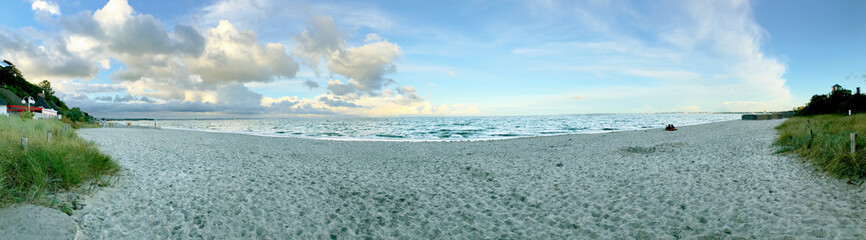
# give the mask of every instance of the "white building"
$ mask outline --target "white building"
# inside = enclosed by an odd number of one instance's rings
[[[8,112],[7,107],[8,103],[1,97],[0,98],[0,115],[8,116]]]

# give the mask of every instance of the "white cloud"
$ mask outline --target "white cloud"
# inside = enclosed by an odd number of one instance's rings
[[[296,37],[297,45],[294,51],[295,55],[302,59],[303,63],[313,69],[318,76],[320,70],[319,63],[322,59],[330,57],[335,52],[343,51],[346,47],[345,39],[346,33],[340,31],[336,26],[331,17],[322,15],[316,15],[310,19],[308,28]]]
[[[298,44],[289,46],[304,64],[318,70],[318,63],[325,63],[324,69],[333,77],[327,84],[327,93],[311,98],[302,98],[295,96],[267,97],[250,89],[288,82],[311,89],[320,87],[316,81],[296,79],[299,67],[282,43],[266,42],[259,39],[259,32],[239,27],[229,20],[212,21],[207,18],[203,24],[191,25],[177,24],[170,28],[152,15],[136,12],[127,0],[112,0],[92,13],[85,11],[55,19],[63,30],[44,34],[32,29],[25,37],[10,31],[0,31],[0,54],[12,61],[31,79],[52,78],[60,97],[95,114],[113,114],[117,116],[178,116],[186,114],[291,114],[314,115],[343,114],[371,116],[408,114],[471,114],[479,111],[475,105],[434,105],[424,100],[413,86],[399,86],[396,81],[385,76],[396,71],[395,61],[403,52],[399,46],[374,33],[367,33],[361,45],[351,46],[345,42],[349,35],[339,26],[386,28],[391,24],[375,11],[340,13],[341,24],[336,24],[333,18],[322,15],[313,16],[307,29],[293,39]],[[269,12],[278,11],[286,3],[267,0],[227,0],[206,8],[209,17],[237,12],[226,7],[252,4],[249,9],[257,9],[237,18],[241,26],[259,26],[255,19],[243,19],[255,14],[259,20]],[[109,74],[110,83],[89,83],[100,69],[118,68]],[[349,9],[325,4],[310,5],[311,12],[326,12]],[[36,0],[33,8],[56,16],[51,7],[57,4]],[[284,19],[307,18],[310,14],[304,13]],[[307,77],[314,77],[308,69]],[[391,83],[394,89],[385,89]]]
[[[327,63],[327,68],[330,73],[342,75],[350,79],[347,85],[340,82],[329,82],[329,90],[338,95],[343,95],[359,91],[373,94],[381,89],[386,83],[396,83],[396,81],[384,77],[384,75],[396,72],[396,66],[392,63],[403,53],[398,45],[389,42],[374,34],[368,34],[365,45],[357,47],[348,47],[344,39],[345,34],[341,32],[333,22],[333,19],[327,16],[316,16],[311,19],[311,26],[297,37],[298,44],[295,50],[295,54],[304,59],[304,63],[317,71],[319,68],[318,64],[323,58]]]
[[[266,45],[262,45],[253,31],[247,31],[239,32],[229,21],[221,21],[217,27],[209,30],[206,36],[207,43],[203,54],[197,58],[188,60],[191,72],[200,75],[205,82],[222,83],[229,82],[270,81],[277,77],[293,78],[298,69],[298,65],[293,58],[287,55],[282,45],[278,43],[270,43]]]
[[[105,68],[110,67],[108,58],[116,60],[126,66],[111,74],[112,80],[132,96],[156,98],[158,102],[203,102],[221,104],[247,104],[254,101],[257,106],[261,96],[238,83],[255,82],[267,82],[277,78],[293,78],[299,66],[279,43],[261,43],[253,31],[240,31],[226,21],[202,34],[196,28],[183,25],[174,25],[174,32],[168,32],[164,24],[151,15],[136,13],[126,0],[112,0],[92,14],[79,14],[61,19],[61,24],[66,28],[63,47],[70,56],[82,57],[81,63],[92,67],[78,67],[78,71],[90,69],[99,65]],[[94,77],[96,70],[92,69],[88,74],[80,73],[76,76]],[[58,89],[76,90],[75,86],[58,86]],[[26,66],[37,65],[25,60]],[[55,57],[64,55],[55,53]]]
[[[27,79],[37,82],[43,79],[70,78],[87,78],[95,76],[98,70],[96,65],[91,64],[91,59],[88,59],[68,49],[68,42],[55,38],[43,39],[41,45],[37,45],[35,39],[29,39],[19,35],[5,31],[0,31],[0,54],[6,59],[12,62],[22,73]]]
[[[396,66],[392,63],[401,53],[400,48],[395,44],[384,41],[369,43],[359,47],[348,48],[345,51],[332,53],[328,63],[328,68],[331,72],[339,74],[350,78],[350,82],[361,91],[373,91],[380,90],[384,84],[394,81],[383,77],[386,74],[396,72]]]
[[[31,7],[32,10],[38,13],[46,13],[55,16],[61,15],[59,6],[56,3],[48,1],[38,0],[33,0]]]

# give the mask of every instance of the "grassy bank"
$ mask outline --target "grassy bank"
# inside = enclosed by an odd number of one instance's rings
[[[95,145],[78,137],[72,129],[66,130],[64,123],[54,120],[26,120],[16,117],[10,117],[0,116],[0,207],[17,202],[35,202],[47,192],[69,190],[91,180],[97,180],[106,174],[113,174],[119,170],[119,166],[109,157],[99,152]],[[28,139],[28,151],[24,150],[21,143],[23,137]],[[53,134],[50,140],[48,133]]]
[[[797,154],[811,161],[822,170],[840,178],[855,179],[866,179],[866,114],[857,114],[852,116],[834,115],[821,115],[791,118],[776,128],[780,134],[776,143],[782,147],[782,152],[788,152]],[[857,133],[855,154],[850,154],[850,132]],[[810,136],[810,128],[812,133]]]

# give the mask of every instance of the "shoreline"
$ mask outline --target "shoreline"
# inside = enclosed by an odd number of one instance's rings
[[[100,191],[87,201],[87,207],[74,214],[84,235],[98,240],[136,236],[158,238],[475,238],[666,238],[787,237],[866,238],[866,189],[831,178],[798,160],[774,153],[775,126],[784,120],[756,121],[736,120],[681,127],[675,132],[656,130],[516,138],[492,141],[433,142],[335,141],[292,138],[278,138],[192,131],[110,128],[81,130],[80,135],[97,143],[102,151],[112,156],[125,169],[117,183]]]
[[[665,127],[635,129],[613,130],[597,130],[601,132],[567,133],[562,133],[527,136],[499,137],[472,139],[422,139],[400,138],[356,138],[352,137],[342,138],[314,137],[307,136],[279,135],[257,132],[250,132],[228,131],[204,129],[199,129],[175,127],[166,127],[160,126],[156,128],[152,127],[134,125],[132,126],[127,126],[105,127],[108,128],[136,128],[141,129],[187,131],[197,132],[218,133],[232,134],[278,138],[289,138],[314,140],[333,141],[364,142],[466,142],[489,141],[495,141],[526,138],[551,137],[574,135],[599,134],[604,134],[620,132],[661,130]],[[741,121],[735,119],[716,122],[689,124],[680,125],[679,127],[695,126],[734,121]]]

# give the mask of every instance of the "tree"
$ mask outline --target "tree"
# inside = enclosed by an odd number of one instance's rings
[[[55,92],[52,88],[51,85],[51,84],[48,80],[44,80],[38,84],[36,85],[38,86],[45,92],[46,96],[54,96]]]
[[[55,92],[48,81],[43,81],[36,85],[33,84],[24,79],[19,70],[11,63],[7,61],[4,61],[8,66],[0,68],[0,86],[16,95],[18,97],[31,96],[35,97],[44,90],[46,94],[45,99],[51,102],[58,107],[60,111],[65,111],[69,110],[67,105],[57,97],[55,96]]]
[[[814,95],[809,102],[797,115],[804,116],[823,114],[847,114],[850,109],[854,113],[861,113],[866,112],[866,96],[863,94],[851,94],[851,92],[846,90],[839,90],[831,92],[829,95]]]

